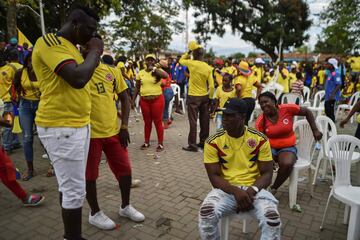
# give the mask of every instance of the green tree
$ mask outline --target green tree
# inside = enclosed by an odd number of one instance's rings
[[[36,11],[39,12],[38,0],[8,0],[4,2],[0,1],[0,30],[8,33],[8,38],[15,35],[16,37],[16,26],[34,43],[37,38],[41,36],[40,20],[39,17],[26,7],[22,7],[18,4],[28,5]],[[46,30],[49,32],[54,32],[58,30],[64,22],[67,15],[70,9],[77,5],[84,5],[93,8],[98,14],[101,17],[107,16],[111,10],[117,12],[121,12],[121,2],[116,0],[77,0],[79,1],[71,0],[43,0],[44,9],[44,15]],[[2,26],[7,26],[6,29],[2,29]]]
[[[241,53],[242,52],[239,52],[235,53],[229,56],[235,59],[240,59],[245,58],[245,54]]]
[[[120,52],[129,49],[128,54],[144,55],[149,52],[153,52],[155,53],[162,49],[166,49],[170,42],[173,34],[181,32],[183,29],[183,24],[180,22],[173,19],[179,13],[179,6],[175,1],[165,0],[139,1],[139,0],[127,5],[122,9],[121,13],[117,14],[118,19],[111,22],[108,26],[108,31],[112,32],[113,42],[113,50],[116,52]]]
[[[253,52],[249,52],[248,54],[248,58],[256,58],[257,57],[257,53]]]
[[[303,0],[278,0],[274,1],[268,0],[257,1],[251,0],[242,1],[224,0],[219,1],[197,0],[187,0],[186,2],[195,8],[196,26],[194,32],[199,34],[200,38],[204,41],[210,40],[210,34],[216,34],[223,37],[225,30],[225,26],[230,26],[233,33],[241,33],[241,38],[254,44],[258,48],[266,52],[274,61],[277,57],[276,51],[281,38],[282,44],[282,49],[287,49],[292,46],[297,47],[302,45],[304,40],[307,40],[309,36],[304,32],[310,27],[309,12],[308,4]]]
[[[318,36],[318,41],[315,47],[315,52],[324,52],[342,54],[344,53],[360,47],[360,0],[332,0],[329,4],[327,8],[322,12],[321,11],[320,17],[325,23],[327,25],[320,36]]]

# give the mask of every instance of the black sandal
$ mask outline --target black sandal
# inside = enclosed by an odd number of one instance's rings
[[[144,150],[150,147],[151,146],[147,143],[144,143],[141,147],[141,148],[139,149]]]

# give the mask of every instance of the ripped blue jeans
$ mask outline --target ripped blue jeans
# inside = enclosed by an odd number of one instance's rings
[[[213,189],[207,196],[200,207],[199,216],[199,230],[201,239],[212,240],[220,240],[220,232],[218,226],[219,220],[224,216],[236,214],[237,203],[233,195],[226,193],[219,189]],[[278,202],[272,194],[263,189],[256,194],[256,198],[253,203],[254,208],[248,212],[250,214],[259,221],[259,226],[261,229],[261,240],[272,240],[281,239],[281,222],[279,213],[277,208]],[[247,187],[241,187],[245,189]]]

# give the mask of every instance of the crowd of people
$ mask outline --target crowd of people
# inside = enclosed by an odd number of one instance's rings
[[[108,164],[118,183],[121,196],[119,215],[137,222],[145,221],[145,216],[130,204],[130,196],[132,181],[132,170],[127,148],[130,140],[128,125],[131,108],[141,110],[144,123],[144,143],[138,147],[142,150],[150,149],[150,139],[153,122],[157,133],[156,151],[160,152],[167,148],[164,132],[174,122],[173,114],[188,114],[189,128],[187,143],[182,149],[191,152],[203,151],[203,160],[213,189],[206,197],[199,210],[199,231],[202,239],[217,239],[219,235],[218,223],[221,217],[228,214],[249,211],[259,220],[263,239],[280,239],[281,221],[275,196],[277,190],[288,178],[297,159],[296,138],[292,125],[296,116],[305,116],[317,141],[321,140],[322,134],[317,127],[312,112],[298,103],[283,103],[282,96],[290,92],[304,99],[304,87],[311,89],[311,96],[324,89],[325,114],[335,122],[335,107],[341,103],[347,103],[352,95],[360,90],[360,57],[357,52],[347,59],[331,57],[322,62],[280,62],[276,63],[266,62],[261,58],[252,59],[204,59],[204,47],[195,41],[189,42],[187,52],[174,58],[170,56],[160,59],[153,53],[148,53],[142,61],[121,56],[115,59],[111,55],[103,54],[103,42],[97,32],[98,16],[90,8],[81,7],[73,10],[60,30],[55,34],[49,33],[38,39],[33,49],[27,45],[19,46],[16,38],[11,38],[8,44],[0,43],[0,96],[4,106],[4,112],[1,119],[3,148],[0,152],[0,176],[3,183],[27,206],[37,206],[44,200],[44,196],[26,193],[16,180],[15,168],[8,156],[13,151],[22,147],[28,168],[23,180],[27,181],[34,177],[33,154],[33,139],[36,132],[50,161],[49,167],[56,177],[58,183],[64,228],[64,239],[81,240],[82,208],[85,197],[90,207],[89,223],[101,229],[114,229],[117,225],[99,208],[96,184],[102,152],[106,155]],[[22,132],[22,145],[12,128],[18,113]],[[257,101],[262,111],[255,122],[255,129],[249,126]],[[344,126],[360,107],[358,102],[339,126]],[[215,118],[217,132],[210,136],[210,121]],[[273,171],[275,162],[278,166],[276,180],[272,182]],[[279,86],[275,92],[265,91],[275,83]],[[187,106],[186,110],[181,103],[185,99]],[[197,126],[201,127],[197,141]],[[355,135],[360,139],[360,127]]]

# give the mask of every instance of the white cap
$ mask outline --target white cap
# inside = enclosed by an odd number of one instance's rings
[[[330,58],[329,60],[328,58],[328,64],[329,62],[332,66],[333,65],[334,68],[338,68],[338,61],[334,58]]]
[[[297,66],[297,62],[295,61],[293,61],[292,64],[296,66]]]
[[[274,70],[272,67],[270,70],[269,68],[269,73],[273,72]]]
[[[255,61],[255,63],[260,64],[265,64],[264,60],[261,58],[256,58]]]

